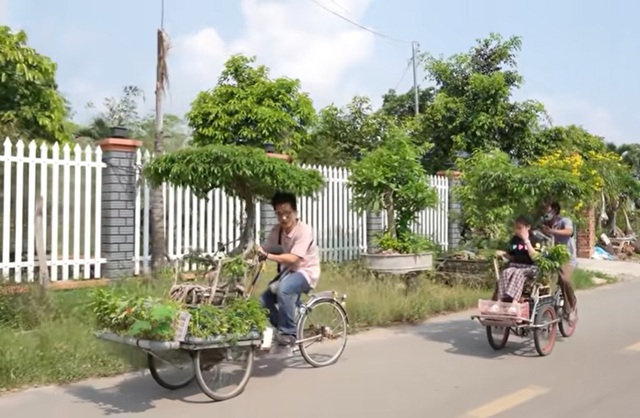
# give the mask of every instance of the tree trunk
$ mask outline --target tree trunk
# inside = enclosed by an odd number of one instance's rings
[[[252,196],[245,196],[243,198],[245,217],[242,223],[241,228],[240,241],[237,247],[232,250],[230,254],[235,255],[239,254],[245,251],[251,243],[256,242],[255,231],[256,225],[255,221],[256,215],[256,205]]]
[[[152,270],[155,274],[161,269],[165,267],[167,263],[167,245],[165,233],[164,202],[162,190],[162,186],[151,190],[150,196],[151,228],[151,262]],[[165,89],[165,83],[167,78],[166,71],[166,54],[165,35],[163,30],[159,29],[157,33],[157,64],[155,98],[155,120],[156,124],[155,129],[154,154],[156,157],[162,154],[164,149],[163,144],[163,122],[162,101]]]
[[[625,231],[625,235],[630,235],[634,234],[634,231],[631,225],[630,220],[628,216],[627,210],[623,207],[622,210],[625,220],[625,226],[626,224]]]
[[[385,205],[387,217],[387,230],[390,235],[397,238],[396,224],[395,213],[395,209],[393,199],[390,193],[385,196]]]
[[[606,212],[609,219],[608,220],[605,232],[611,237],[617,237],[617,214],[619,207],[618,201],[609,205]]]

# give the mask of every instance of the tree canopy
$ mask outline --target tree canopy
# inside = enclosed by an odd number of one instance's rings
[[[189,124],[193,131],[192,146],[158,156],[145,167],[144,174],[154,187],[166,181],[179,186],[189,187],[196,196],[205,197],[209,191],[219,187],[229,195],[239,197],[244,203],[246,216],[241,229],[241,241],[236,250],[243,249],[254,239],[255,203],[260,199],[270,199],[276,191],[290,192],[300,196],[309,196],[323,187],[324,179],[317,170],[303,168],[280,159],[269,157],[263,148],[265,143],[273,143],[278,150],[294,150],[303,145],[308,136],[307,129],[315,114],[310,100],[306,94],[299,91],[298,81],[281,78],[274,80],[268,79],[266,66],[251,67],[254,59],[236,55],[227,61],[217,86],[198,95],[188,115]]]
[[[505,40],[499,35],[491,34],[488,38],[479,40],[468,53],[455,55],[448,58],[437,58],[425,53],[423,58],[428,76],[436,85],[436,92],[433,102],[422,115],[420,124],[424,137],[435,145],[424,159],[425,168],[433,172],[444,169],[455,161],[455,157],[459,152],[471,153],[477,150],[500,149],[510,154],[517,159],[531,158],[536,139],[535,133],[544,110],[543,105],[535,101],[516,102],[511,100],[512,92],[521,86],[523,78],[516,70],[516,53],[521,49],[521,39],[515,36]]]
[[[315,119],[315,111],[311,100],[307,94],[300,91],[300,81],[283,77],[271,79],[267,68],[263,65],[253,66],[255,58],[236,54],[226,62],[217,84],[213,89],[199,93],[186,117],[193,132],[193,144],[199,146],[214,144],[237,145],[242,144],[261,148],[267,143],[275,145],[277,151],[295,154],[308,139],[308,131]]]
[[[58,90],[56,79],[57,66],[50,58],[40,54],[34,49],[28,46],[28,38],[24,31],[13,32],[8,26],[0,26],[0,136],[4,135],[26,139],[40,139],[50,142],[66,142],[72,137],[67,120],[69,110],[65,99]]]
[[[208,192],[216,188],[220,188],[230,195],[253,201],[254,198],[270,199],[276,191],[290,192],[302,196],[309,196],[323,186],[323,178],[318,171],[305,169],[276,158],[271,158],[262,150],[253,147],[212,144],[204,146],[188,147],[159,156],[146,166],[144,173],[154,187],[166,181],[179,186],[189,187],[198,197],[205,197]]]

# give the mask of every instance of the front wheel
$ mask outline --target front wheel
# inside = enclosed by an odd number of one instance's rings
[[[244,390],[251,376],[254,359],[254,347],[250,345],[202,350],[198,350],[195,355],[194,361],[196,380],[203,393],[215,401],[224,401],[240,395]]]
[[[299,317],[297,328],[297,344],[303,357],[307,363],[314,367],[323,367],[336,363],[346,348],[348,325],[347,315],[341,304],[333,299],[319,299],[306,306],[304,313]],[[318,354],[312,353],[312,347],[320,348]]]
[[[574,333],[576,328],[577,322],[577,306],[575,312],[575,318],[572,322],[566,314],[565,315],[564,307],[567,303],[562,294],[561,293],[560,298],[562,298],[562,306],[558,306],[557,313],[561,320],[558,323],[558,327],[560,332],[563,337],[567,338],[571,337]]]
[[[506,345],[508,341],[510,333],[510,328],[508,327],[487,326],[486,329],[487,339],[489,344],[493,349],[497,351],[503,349]]]
[[[170,390],[177,390],[185,387],[192,383],[196,376],[195,375],[191,353],[183,350],[174,350],[160,353],[148,353],[147,358],[148,368],[153,379],[161,386]]]
[[[546,356],[551,353],[555,345],[557,331],[556,322],[557,314],[555,308],[551,305],[546,305],[538,309],[534,323],[536,327],[533,330],[533,337],[536,350],[540,356]]]

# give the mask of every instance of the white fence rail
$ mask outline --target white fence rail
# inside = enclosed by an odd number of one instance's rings
[[[237,242],[244,211],[242,201],[227,196],[219,189],[209,193],[208,199],[198,199],[186,189],[165,184],[163,187],[169,258],[178,259],[196,249],[212,255],[218,242],[229,243]],[[344,261],[357,258],[360,253],[367,250],[367,216],[355,214],[350,205],[352,193],[346,184],[350,173],[346,169],[321,166],[305,166],[321,172],[326,180],[326,187],[314,196],[300,199],[298,203],[298,212],[301,219],[313,226],[316,235],[315,239],[320,248],[323,261]],[[413,230],[432,239],[446,249],[448,232],[448,181],[447,177],[431,176],[430,183],[438,191],[439,203],[437,208],[422,211],[413,225]],[[140,180],[137,194],[135,262],[135,274],[148,271],[150,258],[149,189],[145,181]],[[260,208],[256,209],[256,236],[268,231],[261,231]],[[149,153],[138,151],[138,165],[142,164],[150,158]],[[184,269],[189,270],[190,266],[185,262]]]
[[[3,145],[3,152],[0,157],[3,208],[2,212],[0,270],[1,276],[19,282],[25,280],[32,281],[39,270],[35,246],[35,206],[36,196],[42,196],[44,205],[43,218],[43,230],[45,234],[45,251],[52,281],[82,278],[100,277],[100,265],[106,261],[101,258],[100,236],[101,218],[102,153],[99,147],[64,146],[43,144],[39,146],[35,141],[26,145],[21,141],[13,142],[7,138]]]
[[[35,200],[42,195],[44,203],[43,223],[47,261],[52,281],[100,277],[101,265],[107,261],[101,256],[102,182],[102,152],[100,147],[16,142],[6,139],[1,147],[0,162],[2,213],[0,217],[0,279],[10,279],[16,282],[33,281],[39,270],[35,245]],[[213,254],[218,242],[233,244],[238,241],[244,212],[243,202],[217,189],[209,193],[208,199],[198,199],[187,189],[164,184],[163,188],[166,232],[169,256],[175,260],[196,249]],[[326,187],[314,196],[300,199],[298,210],[301,219],[313,226],[324,261],[343,261],[357,258],[360,253],[367,250],[367,223],[365,215],[358,215],[351,207],[352,192],[346,185],[349,174],[347,169],[319,166],[306,166],[321,172],[326,180]],[[413,226],[413,230],[432,239],[447,249],[448,223],[448,178],[432,176],[430,181],[440,197],[439,207],[421,212]],[[150,259],[150,190],[144,179],[138,179],[136,197],[134,255],[135,275],[148,270]],[[261,213],[256,209],[256,234],[260,236],[268,231],[262,231]],[[151,157],[148,152],[137,151],[137,164],[141,165]],[[185,263],[184,270],[194,267]]]

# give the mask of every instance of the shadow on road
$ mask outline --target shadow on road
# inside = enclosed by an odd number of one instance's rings
[[[496,359],[508,355],[513,355],[526,357],[537,356],[531,337],[521,338],[511,334],[505,348],[498,351],[493,350],[489,345],[486,335],[486,329],[475,321],[464,319],[431,322],[414,327],[405,329],[404,331],[435,342],[446,344],[445,353],[492,359]]]
[[[195,381],[186,388],[174,391],[167,390],[159,386],[147,372],[139,372],[113,386],[98,389],[92,385],[84,384],[76,384],[66,388],[66,392],[76,398],[81,402],[87,402],[98,406],[106,415],[133,414],[146,412],[155,408],[155,403],[160,400],[169,400],[194,404],[209,404],[213,402],[203,394]],[[253,368],[252,378],[270,378],[276,376],[286,369],[304,369],[311,368],[301,356],[265,355],[256,357]]]

